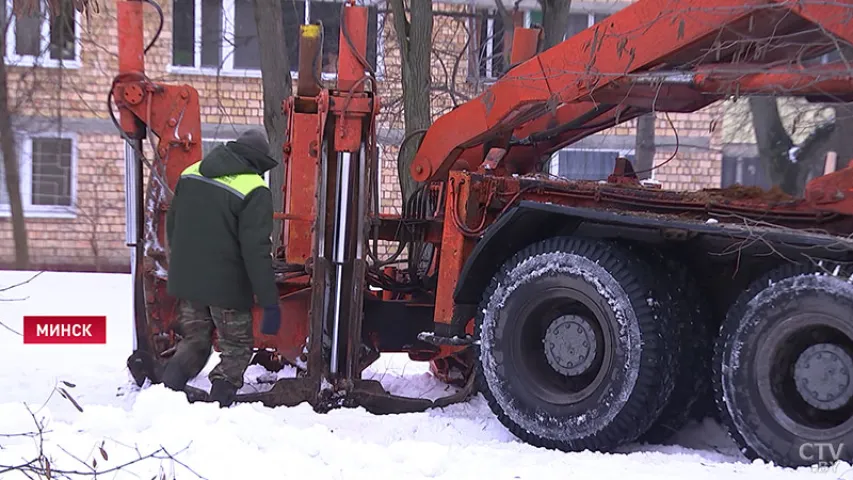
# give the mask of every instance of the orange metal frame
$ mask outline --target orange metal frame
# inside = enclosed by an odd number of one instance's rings
[[[759,39],[807,31],[812,24],[848,43],[853,39],[853,25],[847,24],[843,2],[822,5],[774,0],[739,0],[740,9],[723,0],[642,0],[548,50],[537,54],[538,31],[517,28],[511,62],[516,66],[484,93],[436,120],[424,137],[410,170],[416,181],[434,183],[441,202],[421,229],[426,240],[436,245],[438,278],[434,314],[436,329],[460,322],[471,333],[471,322],[454,311],[453,293],[463,266],[483,231],[511,205],[522,199],[579,206],[650,210],[665,213],[727,212],[773,214],[783,223],[804,225],[841,216],[838,225],[848,226],[853,209],[853,170],[848,168],[811,181],[804,200],[779,206],[764,199],[734,200],[640,188],[626,163],[610,179],[624,187],[587,182],[570,183],[516,178],[510,175],[535,172],[540,159],[570,143],[650,111],[691,112],[734,93],[772,93],[782,88],[785,95],[816,96],[850,100],[853,87],[850,73],[838,66],[821,66],[797,72],[766,67],[793,54],[791,48],[775,47],[759,65],[725,63],[735,51],[718,45],[732,39]],[[317,215],[317,199],[321,190],[317,163],[325,147],[329,153],[358,150],[364,141],[374,159],[375,140],[373,129],[380,105],[374,91],[366,92],[365,57],[367,34],[366,9],[350,5],[343,10],[340,46],[337,89],[320,88],[307,81],[316,65],[310,61],[320,47],[304,37],[300,49],[300,77],[296,95],[283,102],[289,125],[283,153],[285,168],[285,202],[276,218],[284,222],[280,261],[305,267],[305,274],[280,282],[284,328],[276,338],[257,336],[256,346],[274,348],[291,362],[299,359],[308,331],[311,268]],[[132,138],[138,138],[144,124],[159,137],[155,169],[165,166],[165,191],[173,187],[182,168],[202,158],[198,93],[190,86],[170,86],[148,81],[143,72],[141,1],[119,0],[119,73],[112,92],[121,113],[121,129]],[[150,335],[166,334],[160,352],[172,343],[167,333],[174,314],[159,271],[167,270],[164,252],[147,252],[154,265],[146,273]],[[158,182],[150,183],[148,214],[153,216],[151,233],[165,246],[163,220],[169,197],[157,195]],[[381,239],[395,241],[403,219],[383,215],[375,219]],[[426,354],[440,374],[447,366],[445,360],[465,347],[444,345]],[[389,301],[393,296],[386,292],[375,294]]]
[[[288,119],[287,141],[282,152],[285,175],[283,209],[274,216],[283,223],[282,242],[285,248],[276,255],[283,263],[306,267],[307,271],[279,281],[280,301],[283,308],[283,327],[276,337],[262,336],[259,329],[260,308],[254,308],[256,348],[273,348],[287,360],[294,363],[300,361],[308,332],[310,303],[310,260],[314,247],[314,222],[317,217],[318,165],[321,149],[328,144],[332,152],[357,152],[365,138],[372,150],[375,145],[372,127],[379,110],[379,103],[372,93],[365,93],[364,59],[367,51],[367,8],[354,6],[351,1],[342,12],[342,23],[348,30],[341,32],[338,66],[338,89],[330,90],[302,81],[316,72],[304,70],[300,83],[297,93],[282,104]],[[156,155],[151,161],[152,167],[145,206],[147,245],[144,276],[147,338],[155,352],[168,351],[175,343],[172,325],[175,319],[175,302],[166,291],[168,261],[165,217],[173,190],[183,169],[201,159],[201,122],[198,91],[189,85],[167,85],[152,81],[145,74],[143,39],[143,2],[136,0],[117,0],[119,41],[119,72],[113,82],[111,96],[120,113],[119,124],[124,135],[130,140],[143,139],[147,127],[157,138]],[[319,55],[319,42],[306,41],[305,56]],[[332,125],[333,136],[326,138],[327,125]]]

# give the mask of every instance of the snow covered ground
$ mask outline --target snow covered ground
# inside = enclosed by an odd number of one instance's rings
[[[391,478],[585,479],[620,478],[640,479],[687,478],[692,480],[737,478],[853,479],[853,469],[848,464],[824,471],[810,469],[788,470],[745,460],[713,421],[691,426],[679,435],[679,446],[633,446],[613,455],[588,452],[569,454],[531,447],[515,439],[494,417],[480,396],[470,402],[424,413],[375,417],[360,409],[337,410],[321,416],[306,406],[270,409],[247,403],[223,410],[209,404],[189,404],[183,395],[157,386],[138,391],[131,383],[123,363],[132,349],[131,282],[128,275],[100,274],[43,273],[24,285],[2,292],[4,287],[32,278],[33,272],[0,272],[0,441],[0,480],[31,478],[5,467],[29,462],[39,455],[38,438],[27,434],[37,431],[34,417],[43,422],[43,451],[50,460],[52,471],[78,471],[69,478],[90,478],[94,459],[100,472],[131,462],[135,463],[96,478],[149,479],[163,471],[167,478],[226,480],[248,478],[380,479]],[[107,345],[84,346],[24,345],[20,334],[24,314],[107,315]],[[396,392],[433,396],[444,386],[430,376],[425,366],[392,355],[373,366],[373,374]],[[64,387],[81,407],[82,413],[56,390],[64,380],[75,387]],[[162,448],[173,458],[144,458]],[[246,377],[258,377],[255,366]],[[218,361],[213,357],[207,371]],[[205,385],[204,377],[194,383]]]

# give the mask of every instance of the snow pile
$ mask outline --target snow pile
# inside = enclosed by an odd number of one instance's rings
[[[375,479],[387,478],[592,479],[623,478],[640,479],[801,478],[853,478],[853,472],[841,467],[824,472],[785,470],[745,461],[713,422],[693,426],[677,439],[682,446],[653,447],[632,446],[612,455],[587,452],[568,454],[531,447],[515,439],[494,417],[480,396],[466,403],[417,414],[373,416],[360,409],[335,410],[325,415],[316,414],[307,406],[269,409],[252,403],[221,409],[209,404],[189,404],[183,395],[157,386],[140,391],[131,384],[123,364],[132,348],[131,280],[127,275],[46,273],[17,288],[0,293],[0,324],[0,347],[4,361],[0,367],[0,480],[29,478],[18,471],[7,471],[4,466],[23,464],[39,456],[35,419],[43,421],[43,453],[49,458],[52,472],[78,471],[68,478],[91,478],[91,467],[96,461],[98,470],[119,469],[97,478],[149,479],[163,471],[167,478],[225,480],[245,478],[317,478]],[[107,344],[92,346],[23,345],[20,334],[23,314],[107,315]],[[431,377],[425,365],[390,356],[374,365],[371,375],[397,394],[440,396],[447,387]],[[31,272],[0,272],[0,288],[31,278]],[[82,408],[82,412],[53,388],[61,385]],[[267,373],[255,366],[245,376],[251,380]],[[214,355],[205,371],[217,363]],[[203,377],[194,381],[198,386],[207,381]]]

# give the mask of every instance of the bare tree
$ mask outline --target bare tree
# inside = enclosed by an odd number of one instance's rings
[[[394,26],[401,58],[405,134],[407,139],[430,126],[432,116],[429,93],[431,84],[431,63],[433,20],[432,0],[411,0],[410,17],[407,18],[404,0],[390,0],[390,6],[393,13]],[[402,146],[397,165],[403,199],[404,203],[418,187],[408,171],[418,147],[417,141],[405,141]]]
[[[748,99],[758,152],[763,165],[773,184],[786,193],[795,196],[801,195],[804,187],[809,178],[822,168],[826,153],[831,150],[836,151],[840,159],[847,160],[853,156],[853,148],[849,144],[849,140],[853,133],[853,111],[849,105],[835,107],[835,116],[833,120],[816,125],[800,144],[796,145],[791,135],[784,125],[776,98],[752,97]]]
[[[430,96],[423,93],[441,90],[449,93],[454,104],[464,95],[463,89],[455,84],[459,61],[463,58],[468,44],[458,54],[453,66],[449,69],[441,59],[447,55],[437,55],[434,34],[434,14],[432,2],[425,0],[412,0],[407,6],[404,0],[389,0],[397,44],[400,52],[403,122],[405,134],[397,164],[399,180],[404,203],[418,187],[408,171],[419,144],[416,137],[428,127],[435,115],[431,110]],[[549,48],[564,40],[568,28],[570,0],[539,0],[543,14],[544,31],[542,48]],[[494,0],[504,25],[501,40],[506,48],[502,49],[505,60],[502,65],[508,65],[513,27],[512,14],[502,0]],[[433,70],[437,67],[446,70],[448,80],[443,87],[435,84]],[[517,12],[520,2],[514,2],[511,12]],[[469,37],[475,32],[466,32],[464,36]]]
[[[772,184],[789,195],[801,196],[808,180],[824,173],[825,158],[829,151],[837,152],[840,168],[853,157],[853,147],[848,140],[853,134],[853,104],[837,103],[830,93],[822,97],[831,103],[795,98],[781,87],[776,88],[766,87],[760,96],[747,97],[743,103],[733,102],[726,107],[727,142],[754,145],[764,171]],[[806,40],[799,44],[792,40],[771,37],[751,46],[747,39],[736,39],[732,43],[745,51],[754,48],[756,58],[772,51],[779,44],[799,50],[799,54],[780,62],[776,68],[799,72],[805,67],[821,68],[824,62],[837,62],[849,69],[853,46],[839,40],[829,33],[820,24],[815,24]]]
[[[503,48],[501,49],[503,60],[503,65],[509,65],[511,56],[511,47],[513,42],[514,32],[514,14],[518,13],[521,0],[514,1],[512,10],[508,9],[503,0],[495,0],[495,4],[497,12],[501,19],[504,27],[502,32]]]
[[[253,0],[254,12],[257,28],[260,57],[264,111],[264,125],[274,157],[280,164],[270,171],[270,185],[274,205],[278,206],[283,205],[283,173],[282,156],[287,120],[282,110],[282,102],[292,94],[292,81],[283,21],[283,11],[281,2]],[[281,222],[275,222],[273,235],[274,249],[279,247],[282,228]]]
[[[571,5],[571,0],[538,0],[542,13],[542,38],[540,46],[540,50],[546,50],[560,43],[566,38],[569,22],[569,12]],[[514,0],[513,9],[509,10],[504,3],[504,0],[495,0],[496,8],[503,21],[504,29],[504,47],[505,65],[509,65],[510,52],[513,34],[513,14],[518,12],[521,0]]]
[[[29,269],[29,256],[27,240],[26,224],[23,213],[23,206],[20,189],[20,177],[17,159],[17,152],[11,118],[12,110],[10,106],[7,68],[4,61],[0,61],[0,143],[2,143],[3,171],[12,216],[13,234],[15,246],[15,266],[19,269]],[[6,39],[13,12],[5,12],[5,2],[0,2],[0,21],[2,21],[2,34],[0,34],[0,55],[5,56],[7,49]]]
[[[654,165],[654,159],[656,151],[655,139],[656,117],[654,113],[650,113],[636,118],[635,161],[635,168],[640,179],[647,179],[651,177],[652,172]]]
[[[569,12],[571,4],[571,0],[538,0],[542,10],[543,28],[542,46],[542,50],[548,49],[562,42],[566,37],[569,21]]]

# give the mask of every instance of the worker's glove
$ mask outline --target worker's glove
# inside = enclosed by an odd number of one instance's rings
[[[277,303],[276,305],[268,306],[264,307],[261,328],[261,332],[266,335],[274,335],[278,333],[280,327],[281,319],[280,307]]]

